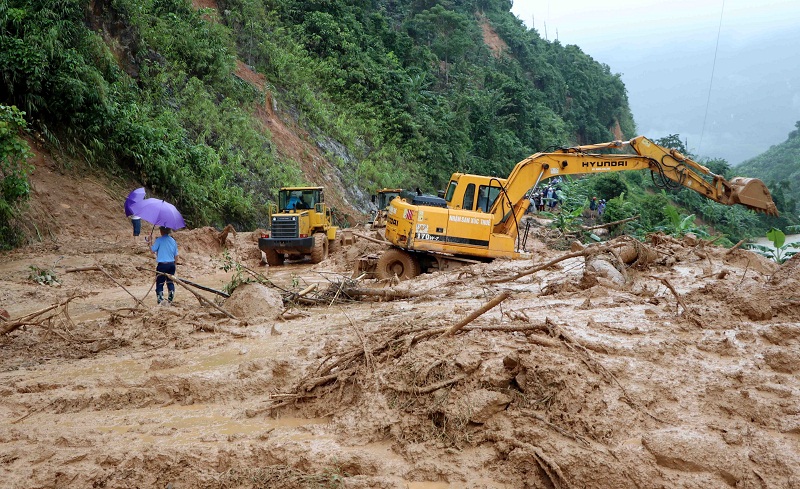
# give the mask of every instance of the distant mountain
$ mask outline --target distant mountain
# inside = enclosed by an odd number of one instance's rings
[[[709,89],[715,43],[711,33],[706,33],[690,45],[653,41],[634,50],[619,47],[599,48],[588,52],[596,59],[609,65],[613,73],[620,73],[627,89],[631,107],[640,134],[655,138],[679,133],[689,149],[700,157],[723,158],[734,166],[755,156],[782,140],[788,127],[800,118],[800,64],[786,61],[796,58],[796,46],[800,45],[800,29],[774,30],[763,36],[727,38],[720,40],[710,93]]]
[[[798,213],[797,205],[800,194],[800,120],[795,125],[796,129],[789,133],[787,140],[780,144],[773,146],[768,150],[760,155],[746,161],[733,170],[738,174],[759,178],[769,186],[778,207],[785,212]]]

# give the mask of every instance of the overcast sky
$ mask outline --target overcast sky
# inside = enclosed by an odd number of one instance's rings
[[[620,73],[627,90],[639,134],[653,138],[679,133],[691,150],[701,157],[723,157],[734,165],[761,153],[773,145],[783,142],[800,117],[800,0],[613,0],[606,2],[591,0],[515,0],[511,12],[552,42],[557,38],[563,44],[575,44],[596,60],[608,65],[613,73]]]

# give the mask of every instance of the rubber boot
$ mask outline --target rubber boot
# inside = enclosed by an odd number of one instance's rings
[[[162,303],[163,299],[163,293],[157,293],[157,303],[160,305]]]
[[[168,296],[168,300],[171,304],[173,302],[174,296],[174,291],[169,291]]]

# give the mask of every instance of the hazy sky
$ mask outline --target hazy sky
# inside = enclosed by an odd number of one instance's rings
[[[608,65],[613,73],[620,73],[627,89],[638,132],[652,138],[679,133],[687,142],[690,150],[702,157],[723,157],[735,165],[784,141],[800,117],[800,0],[613,0],[606,2],[591,0],[515,0],[512,12],[550,41],[557,39],[563,44],[575,44],[596,60]]]

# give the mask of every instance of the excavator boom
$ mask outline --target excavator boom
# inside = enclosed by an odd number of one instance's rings
[[[640,170],[650,170],[655,184],[665,188],[688,188],[707,198],[726,205],[740,204],[755,211],[777,216],[778,211],[765,184],[758,179],[737,177],[730,181],[678,152],[661,146],[642,136],[627,140],[564,148],[553,152],[537,153],[519,162],[507,178],[454,173],[443,199],[429,198],[424,205],[418,205],[396,198],[391,201],[387,213],[386,239],[396,248],[378,260],[378,277],[389,278],[394,274],[406,279],[422,270],[445,269],[450,260],[471,261],[492,259],[501,257],[520,258],[518,235],[519,222],[530,204],[526,195],[543,180],[564,175]],[[618,150],[628,146],[634,151],[627,153],[602,153],[598,151]]]

